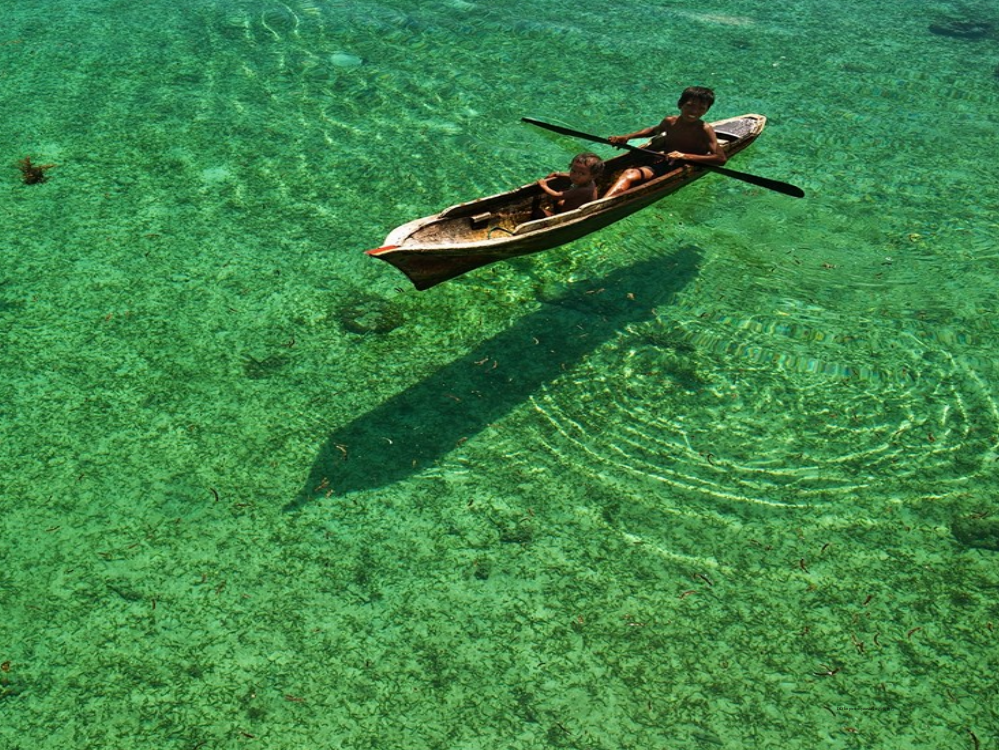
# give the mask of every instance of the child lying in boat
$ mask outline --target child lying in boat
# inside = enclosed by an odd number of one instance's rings
[[[540,218],[573,210],[598,198],[597,180],[602,173],[604,165],[600,157],[593,153],[583,152],[573,158],[568,172],[552,173],[538,181],[538,185],[553,199],[551,208],[540,207],[540,199],[536,200],[532,213],[532,218]],[[560,177],[568,177],[572,185],[564,191],[557,191],[548,186],[548,181]]]

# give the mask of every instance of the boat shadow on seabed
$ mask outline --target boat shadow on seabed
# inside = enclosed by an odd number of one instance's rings
[[[656,307],[665,305],[696,276],[702,251],[690,245],[670,257],[643,261],[619,270],[605,278],[579,282],[535,312],[385,402],[333,432],[320,451],[299,495],[283,509],[296,511],[311,500],[389,485],[432,466],[437,460],[530,397],[543,384],[554,380],[630,323],[652,318]],[[496,367],[480,363],[485,360],[498,362]]]

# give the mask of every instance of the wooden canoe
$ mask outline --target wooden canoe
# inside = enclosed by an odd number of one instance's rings
[[[367,251],[368,255],[388,262],[403,272],[420,291],[485,265],[561,246],[618,221],[648,206],[708,173],[706,169],[685,163],[659,177],[612,198],[599,199],[575,210],[531,221],[532,203],[544,194],[536,182],[502,193],[452,206],[435,215],[414,220],[395,229],[386,238],[382,247]],[[763,115],[747,114],[712,123],[727,155],[732,156],[750,145],[761,133],[766,123]],[[606,161],[599,188],[604,193],[623,170],[656,157],[639,151],[630,151]],[[568,188],[568,179],[551,183],[555,190]]]

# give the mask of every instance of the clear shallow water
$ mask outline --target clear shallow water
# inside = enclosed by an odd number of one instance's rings
[[[241,2],[20,4],[6,9],[2,45],[6,240],[0,270],[3,563],[0,567],[0,737],[6,747],[531,748],[724,747],[996,747],[996,554],[953,520],[996,513],[997,180],[989,153],[997,122],[999,41],[930,34],[938,19],[994,10],[947,4],[919,7],[721,3],[675,6],[510,3]],[[561,169],[583,145],[527,130],[520,116],[556,119],[589,132],[621,132],[658,120],[690,82],[715,86],[717,118],[755,110],[771,117],[767,131],[732,167],[798,183],[809,193],[801,202],[712,176],[653,208],[570,247],[492,267],[424,293],[362,253],[403,221]],[[43,185],[20,184],[17,159],[56,164]]]

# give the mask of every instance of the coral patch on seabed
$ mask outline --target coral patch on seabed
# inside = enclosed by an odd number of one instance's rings
[[[400,326],[405,321],[402,315],[390,302],[373,298],[365,298],[342,306],[335,312],[335,316],[346,331],[357,334],[383,334],[391,332]]]
[[[957,540],[963,544],[971,548],[999,551],[999,519],[993,518],[972,516],[964,518],[957,518],[952,521],[951,528],[952,533]]]
[[[980,39],[990,35],[995,29],[995,24],[989,21],[981,20],[965,20],[948,18],[930,24],[929,31],[934,34],[965,39]]]

